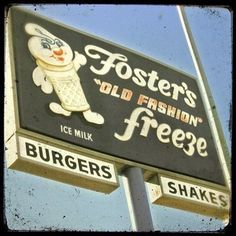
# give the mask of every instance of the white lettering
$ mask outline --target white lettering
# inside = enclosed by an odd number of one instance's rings
[[[104,75],[108,73],[112,69],[114,69],[118,77],[124,80],[128,80],[131,78],[134,83],[139,86],[143,87],[147,86],[151,91],[158,92],[165,96],[170,97],[174,100],[178,100],[181,94],[183,96],[183,100],[189,107],[196,108],[196,103],[197,97],[195,93],[189,90],[187,84],[183,82],[180,85],[175,83],[171,83],[164,79],[160,79],[157,71],[153,70],[148,73],[143,70],[139,68],[131,68],[128,63],[128,58],[124,55],[117,53],[112,53],[100,47],[93,45],[85,45],[85,51],[88,56],[93,59],[100,60],[101,68],[95,68],[92,64],[89,69],[94,73],[98,75]]]
[[[104,65],[103,66],[102,68],[98,69],[97,70],[94,66],[90,66],[91,71],[99,75],[103,75],[107,74],[110,70],[110,69],[115,67],[114,63],[116,59],[117,60],[124,61],[128,61],[127,57],[123,55],[115,53],[113,54],[110,52],[106,50],[96,46],[92,45],[87,45],[85,48],[85,50],[86,54],[92,58],[97,59],[101,59],[101,56],[96,52],[98,52],[101,54],[108,56],[106,62],[105,60],[101,60],[100,64]],[[92,51],[95,51],[95,53],[90,52]]]
[[[60,124],[61,132],[67,134],[72,135],[72,128],[67,126],[61,125]]]
[[[129,119],[125,119],[124,121],[127,125],[123,134],[123,135],[117,134],[119,133],[114,133],[114,137],[121,141],[128,141],[132,138],[134,131],[137,126],[141,128],[140,132],[140,136],[147,137],[151,128],[156,129],[156,136],[159,141],[163,143],[168,143],[172,142],[173,145],[177,148],[182,149],[185,154],[192,157],[197,152],[199,156],[204,157],[208,156],[207,149],[207,143],[205,139],[201,137],[196,138],[194,134],[190,132],[184,132],[183,130],[179,129],[172,130],[170,126],[165,123],[160,123],[159,125],[157,120],[152,117],[154,116],[153,112],[146,108],[140,107],[135,108],[131,114]],[[143,122],[142,126],[139,125],[142,120]],[[149,116],[141,115],[143,113]]]
[[[88,133],[80,130],[74,129],[74,135],[79,138],[85,139],[85,140],[93,142],[92,135],[91,133]]]

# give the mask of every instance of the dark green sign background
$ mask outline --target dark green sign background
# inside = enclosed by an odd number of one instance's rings
[[[197,85],[196,80],[183,73],[113,44],[65,27],[28,12],[13,7],[11,11],[13,48],[18,100],[20,123],[22,128],[80,146],[100,152],[119,157],[120,159],[132,161],[209,181],[218,184],[225,185],[225,183],[214,143],[212,137],[201,97]],[[60,102],[55,92],[49,95],[42,92],[40,88],[35,85],[32,79],[32,73],[36,66],[35,60],[31,55],[28,48],[28,41],[30,37],[25,31],[24,26],[29,22],[37,24],[43,27],[51,33],[62,39],[70,45],[73,51],[77,51],[87,57],[87,64],[80,68],[78,72],[84,92],[92,110],[102,114],[105,120],[104,125],[97,125],[89,123],[85,120],[80,112],[73,112],[70,117],[54,114],[49,108],[49,103],[54,102]],[[171,142],[166,144],[160,142],[156,136],[156,129],[150,128],[148,136],[144,137],[139,135],[143,123],[141,115],[138,120],[140,127],[135,128],[132,138],[130,140],[123,142],[114,137],[114,133],[123,134],[127,125],[124,120],[129,119],[131,114],[134,109],[141,106],[137,105],[137,101],[140,94],[162,101],[169,105],[174,106],[195,116],[199,116],[203,119],[202,123],[195,127],[156,111],[152,111],[158,124],[165,123],[169,125],[172,129],[181,129],[185,132],[191,132],[197,137],[203,137],[207,142],[208,157],[201,157],[197,152],[192,156],[187,156],[182,150],[175,147]],[[146,87],[141,87],[137,85],[130,79],[125,80],[118,77],[113,67],[106,75],[97,75],[90,70],[91,65],[97,68],[101,68],[100,60],[93,59],[87,56],[84,49],[86,45],[95,45],[113,53],[118,53],[124,55],[129,59],[127,63],[132,69],[139,68],[149,73],[153,70],[158,72],[159,77],[167,80],[171,83],[181,84],[181,82],[185,82],[191,90],[197,95],[196,108],[192,108],[185,103],[182,96],[177,101],[165,96],[160,93],[152,91]],[[129,102],[99,91],[100,86],[94,82],[95,78],[99,79],[108,83],[119,86],[118,92],[125,88],[133,91],[133,96]],[[76,129],[92,135],[93,142],[71,135],[61,132],[61,125],[69,127],[74,131]]]

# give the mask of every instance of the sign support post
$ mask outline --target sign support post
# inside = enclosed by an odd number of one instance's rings
[[[128,205],[132,224],[134,230],[137,231],[142,231],[149,232],[154,230],[152,220],[151,214],[148,201],[143,175],[141,168],[137,167],[130,167],[126,169],[125,169],[123,173],[124,176],[123,180]]]
[[[187,42],[193,61],[198,77],[199,87],[203,97],[204,97],[203,101],[206,109],[208,111],[207,113],[212,132],[214,134],[213,137],[218,148],[221,164],[228,189],[231,190],[231,179],[230,174],[229,155],[222,128],[217,114],[216,109],[214,109],[215,105],[208,83],[206,75],[204,71],[196,45],[189,25],[185,11],[183,6],[177,6],[177,8],[180,20],[184,33]],[[227,226],[229,219],[224,220]],[[225,160],[224,156],[227,158]]]
[[[185,13],[183,6],[177,6],[177,8],[180,20],[184,33],[187,42],[193,61],[198,77],[198,81],[199,87],[203,97],[204,97],[203,101],[206,108],[208,117],[212,131],[214,137],[219,151],[219,154],[222,167],[227,186],[231,190],[231,184],[229,171],[230,167],[229,162],[229,155],[222,128],[217,114],[216,109],[214,109],[215,105],[208,83],[206,75],[204,71],[196,45]],[[227,158],[226,160],[224,156]]]

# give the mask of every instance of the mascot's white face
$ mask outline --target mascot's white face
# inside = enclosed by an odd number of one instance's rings
[[[28,34],[33,36],[29,39],[28,44],[28,46],[31,53],[35,58],[40,60],[44,62],[45,63],[56,66],[63,66],[67,65],[72,61],[73,57],[73,53],[70,46],[67,43],[53,35],[46,30],[40,26],[36,24],[29,23],[25,25],[25,29]]]

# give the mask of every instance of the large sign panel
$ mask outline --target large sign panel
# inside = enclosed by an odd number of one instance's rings
[[[16,8],[11,10],[11,31],[13,50],[20,128],[44,135],[100,153],[118,158],[122,161],[128,161],[162,169],[218,184],[225,185],[219,159],[210,129],[209,124],[197,84],[196,79],[186,74],[161,63],[124,48],[98,38],[55,23],[43,18]]]

